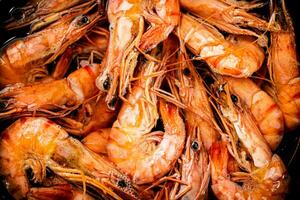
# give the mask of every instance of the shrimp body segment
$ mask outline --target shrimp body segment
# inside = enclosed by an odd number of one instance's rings
[[[190,16],[182,14],[181,22],[178,28],[178,35],[185,43],[188,48],[197,56],[201,59],[205,60],[213,71],[220,74],[239,78],[244,77],[249,77],[260,68],[264,60],[264,51],[255,43],[253,38],[243,36],[235,37],[231,37],[226,40],[224,38],[218,31],[211,26],[200,22]]]
[[[82,15],[76,15],[67,15],[57,22],[41,31],[28,36],[24,38],[13,41],[6,46],[0,53],[0,87],[3,87],[9,84],[33,82],[36,77],[43,77],[47,75],[47,70],[41,67],[51,62],[67,48],[71,44],[79,39],[96,23],[99,18],[98,14]]]
[[[17,199],[26,198],[30,188],[25,170],[31,170],[33,174],[32,180],[36,183],[41,183],[46,177],[46,168],[50,168],[55,174],[71,182],[79,183],[85,180],[87,184],[96,187],[112,197],[120,199],[110,187],[125,194],[136,200],[137,194],[129,178],[120,172],[109,162],[100,156],[88,150],[77,140],[69,136],[62,128],[46,118],[21,118],[14,123],[3,132],[1,136],[0,147],[0,171],[4,178],[8,191]],[[118,184],[119,181],[125,184]]]
[[[254,82],[249,79],[240,79],[229,77],[223,77],[228,85],[229,85],[230,91],[243,101],[250,110],[258,124],[260,130],[264,137],[273,151],[274,151],[281,141],[283,136],[284,124],[283,114],[282,113],[279,106],[277,104],[269,95],[258,87]]]
[[[251,199],[255,200],[264,199],[283,199],[287,191],[288,185],[288,181],[287,172],[285,167],[282,161],[278,155],[273,155],[270,161],[266,166],[256,169],[249,173],[244,173],[240,172],[242,177],[240,179],[242,186],[231,179],[227,169],[229,156],[225,142],[219,142],[214,144],[213,143],[210,153],[212,172],[212,189],[218,199],[223,200],[242,200]],[[238,174],[235,178],[239,179]]]

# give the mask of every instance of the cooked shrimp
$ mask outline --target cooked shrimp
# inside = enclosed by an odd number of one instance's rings
[[[236,98],[240,98],[246,105],[250,110],[258,124],[260,130],[264,137],[273,151],[274,151],[281,141],[283,136],[284,122],[283,115],[279,107],[269,95],[258,87],[256,84],[249,79],[240,79],[229,77],[223,77],[228,85],[231,92]]]
[[[184,112],[185,112],[186,124],[195,132],[199,133],[201,137],[205,147],[208,150],[213,142],[217,140],[218,134],[218,129],[215,124],[213,115],[207,94],[207,90],[204,86],[203,81],[193,65],[188,59],[189,59],[187,55],[183,46],[182,45],[180,55],[179,53],[180,69],[177,73],[177,80],[175,84],[177,85],[178,89],[179,96],[182,102],[187,108]]]
[[[142,67],[141,78],[132,89],[131,93],[127,97],[128,101],[124,102],[118,115],[117,119],[113,125],[107,147],[108,155],[111,160],[123,171],[131,176],[134,182],[138,184],[150,183],[166,174],[175,163],[181,154],[184,145],[185,135],[185,130],[183,121],[179,114],[179,109],[173,105],[160,101],[159,108],[164,127],[165,132],[159,131],[151,132],[159,117],[157,105],[157,95],[151,92],[154,87],[159,87],[164,76],[153,77],[154,73],[158,71],[162,67],[163,63],[158,64],[153,61],[149,61]]]
[[[274,11],[276,14],[276,22],[281,26],[281,30],[277,32],[271,32],[271,45],[269,53],[268,67],[271,79],[275,87],[274,88],[275,98],[282,111],[284,115],[285,123],[287,129],[290,130],[296,129],[300,123],[300,76],[295,43],[295,38],[294,31],[291,19],[286,9],[284,0],[282,0],[280,5],[275,5]]]
[[[236,77],[249,77],[260,68],[264,60],[264,51],[255,43],[253,38],[244,36],[238,36],[234,37],[232,36],[225,40],[222,34],[211,26],[200,22],[188,15],[182,15],[180,24],[178,28],[178,35],[186,44],[189,49],[197,56],[201,59],[205,60],[213,71],[220,74]]]
[[[225,0],[212,0],[208,1],[202,0],[180,0],[181,6],[189,11],[195,15],[200,17],[209,23],[215,26],[220,29],[225,31],[229,33],[243,35],[249,35],[259,37],[257,33],[248,29],[240,28],[243,27],[249,27],[256,28],[262,30],[278,30],[278,27],[261,19],[254,15],[249,13],[243,9],[238,8],[233,2],[232,5],[227,4],[228,0],[224,1]],[[249,2],[246,3],[249,4]]]
[[[128,1],[121,0],[117,1],[110,1],[108,5],[108,14],[110,25],[110,36],[109,45],[104,64],[104,70],[97,80],[97,86],[101,91],[108,91],[106,102],[108,103],[115,100],[118,96],[124,99],[123,97],[126,93],[133,75],[139,53],[135,48],[139,46],[141,51],[148,51],[155,47],[159,43],[166,39],[178,23],[179,19],[179,4],[178,0],[168,0],[164,1],[154,0],[136,0]],[[151,23],[150,29],[143,34],[144,22],[144,18]]]
[[[0,55],[0,87],[16,83],[27,83],[34,80],[36,76],[47,74],[47,70],[40,67],[51,62],[71,44],[76,41],[81,37],[97,22],[100,17],[97,13],[93,14],[85,15],[67,15],[54,24],[43,30],[21,39],[16,40],[7,45],[2,51]]]
[[[95,95],[99,91],[95,85],[95,80],[100,70],[99,64],[92,64],[83,67],[70,74],[66,79],[56,80],[44,83],[38,83],[22,87],[17,85],[3,89],[0,93],[2,107],[0,115],[0,118],[5,118],[21,116],[30,116],[34,115],[47,116],[62,116],[62,113],[65,113],[71,110],[88,99]]]
[[[74,12],[79,12],[85,8],[91,5],[95,0],[90,0],[83,4],[84,0],[39,0],[37,1],[29,1],[25,6],[21,7],[13,8],[10,12],[11,18],[5,22],[5,29],[10,30],[18,29],[31,24],[31,32],[36,30],[34,23],[45,26],[59,19],[64,15]],[[75,6],[80,3],[83,5]]]
[[[253,200],[268,199],[284,199],[285,194],[287,193],[288,185],[288,181],[287,172],[285,167],[282,161],[278,155],[274,154],[271,159],[269,163],[263,167],[258,168],[249,173],[241,172],[237,172],[230,176],[227,169],[228,157],[229,156],[227,150],[225,142],[218,142],[213,144],[210,151],[210,155],[212,170],[212,189],[217,198],[221,200],[251,199]],[[241,182],[239,184],[235,182]]]
[[[128,177],[117,170],[114,165],[98,155],[88,150],[77,140],[68,136],[68,134],[59,126],[45,118],[21,118],[14,123],[3,132],[1,136],[0,147],[0,172],[3,177],[9,192],[17,199],[26,198],[30,190],[30,186],[26,176],[26,170],[32,170],[32,180],[36,183],[40,183],[45,179],[46,171],[46,167],[59,176],[71,182],[87,184],[99,189],[108,195],[116,199],[122,199],[113,191],[120,192],[129,197],[134,199],[138,198],[137,193],[134,188]]]
[[[240,99],[236,98],[235,96],[231,94],[227,85],[216,86],[219,87],[218,103],[222,114],[232,125],[235,133],[237,135],[238,139],[242,144],[250,155],[253,161],[255,167],[262,167],[266,165],[270,162],[272,156],[272,152],[265,139],[261,133],[254,119],[249,110],[245,107],[245,103]],[[251,166],[244,167],[247,171],[251,170]],[[233,146],[236,141],[231,141]],[[245,153],[245,152],[240,155]]]

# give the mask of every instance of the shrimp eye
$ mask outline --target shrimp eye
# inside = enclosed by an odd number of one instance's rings
[[[14,8],[9,11],[11,12],[9,12],[12,17],[16,20],[20,20],[24,18],[25,16],[25,15],[22,10],[23,9],[18,8]]]
[[[117,102],[117,97],[114,96],[108,104],[109,108],[115,109],[114,108]]]
[[[237,103],[238,101],[238,97],[235,95],[231,94],[231,99],[233,103]]]
[[[110,87],[110,79],[108,76],[103,83],[103,88],[104,90],[108,90]]]
[[[83,15],[80,19],[77,24],[78,26],[82,26],[89,23],[89,18],[87,16]]]
[[[199,149],[199,145],[198,140],[197,142],[196,140],[192,142],[191,146],[194,151],[200,150]]]
[[[183,69],[183,73],[185,76],[189,76],[191,72],[190,73],[190,69],[186,67],[186,68]]]
[[[120,179],[119,181],[118,179],[117,185],[122,188],[127,187],[127,184],[125,180],[124,179]]]
[[[34,179],[34,174],[32,168],[26,168],[25,172],[26,174],[26,176],[29,181],[33,181]]]

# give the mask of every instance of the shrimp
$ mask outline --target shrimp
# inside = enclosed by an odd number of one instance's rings
[[[259,37],[257,33],[248,29],[240,28],[243,27],[248,27],[255,28],[266,31],[269,30],[273,30],[277,31],[278,29],[275,24],[269,23],[259,18],[254,15],[249,13],[243,9],[237,8],[236,3],[231,3],[232,5],[227,4],[228,0],[227,3],[223,0],[212,0],[208,1],[202,0],[179,0],[182,7],[188,10],[188,11],[201,18],[220,29],[229,33],[243,35],[247,35]],[[249,4],[249,2],[246,3]]]
[[[245,103],[240,99],[236,98],[235,96],[230,93],[228,85],[218,83],[217,87],[219,87],[218,96],[217,95],[218,103],[219,107],[223,117],[224,117],[231,123],[233,127],[233,132],[237,135],[238,139],[250,155],[253,161],[255,167],[260,168],[267,165],[270,161],[272,156],[272,152],[265,139],[261,133],[254,119],[249,110],[245,107]],[[251,171],[251,166],[249,166],[249,162],[241,160],[239,164],[243,165],[246,171]],[[236,145],[236,140],[235,142],[234,136],[230,136],[231,142],[233,148],[232,152],[236,154],[235,146],[241,146],[240,144]],[[242,156],[246,153],[240,150]],[[238,155],[234,155],[237,160]]]
[[[79,12],[89,6],[96,1],[90,0],[84,3],[84,0],[43,0],[39,0],[36,2],[29,1],[25,6],[18,8],[13,8],[10,12],[11,18],[4,23],[7,24],[3,27],[7,30],[12,30],[20,28],[31,25],[31,30],[32,32],[37,30],[37,25],[41,29],[41,25],[45,26],[55,21],[56,21],[64,15],[74,12]],[[81,3],[83,5],[77,5]]]
[[[26,198],[30,190],[30,186],[26,176],[26,171],[30,170],[32,173],[32,180],[36,183],[40,183],[45,179],[46,169],[47,167],[55,174],[70,182],[87,184],[96,188],[110,196],[116,199],[121,199],[115,192],[119,192],[128,197],[134,199],[138,198],[136,190],[128,177],[116,169],[115,166],[100,156],[88,150],[77,140],[68,136],[68,135],[62,128],[46,118],[39,117],[35,118],[28,117],[19,119],[4,131],[1,136],[0,147],[0,172],[4,179],[6,187],[13,197],[17,199]]]
[[[66,78],[59,80],[50,81],[45,83],[38,83],[26,86],[21,86],[17,85],[3,89],[0,93],[0,97],[2,106],[0,116],[0,118],[6,118],[22,116],[30,116],[34,115],[45,116],[61,116],[76,108],[86,100],[94,96],[99,91],[95,85],[95,80],[100,71],[100,67],[99,64],[90,64],[92,65],[87,65],[73,72]]]
[[[179,114],[179,108],[171,104],[166,103],[162,100],[160,101],[159,108],[164,127],[164,132],[160,131],[151,132],[159,117],[157,106],[157,96],[152,92],[152,88],[159,87],[164,76],[160,75],[155,79],[152,75],[164,66],[164,62],[157,64],[153,61],[149,61],[142,67],[141,78],[136,85],[132,88],[132,92],[127,96],[128,102],[123,103],[117,119],[114,123],[111,130],[109,141],[107,147],[108,157],[123,171],[131,177],[135,183],[139,184],[150,183],[166,174],[175,163],[181,154],[184,146],[185,136],[185,132],[184,123]],[[170,54],[165,54],[165,58]]]
[[[283,113],[286,127],[289,130],[294,130],[299,126],[300,122],[300,89],[299,64],[297,60],[297,55],[296,51],[294,30],[293,28],[292,21],[287,11],[284,0],[279,3],[274,5],[274,11],[272,11],[276,13],[276,22],[281,26],[281,30],[277,32],[271,32],[271,45],[269,50],[269,54],[268,67],[270,76],[274,86],[274,97],[277,102]]]
[[[210,154],[212,173],[212,189],[217,198],[221,200],[250,199],[254,200],[265,199],[284,199],[285,194],[287,193],[288,185],[288,178],[286,169],[282,161],[278,155],[274,154],[268,164],[262,167],[256,169],[249,173],[243,172],[237,172],[230,176],[227,169],[228,165],[228,157],[229,157],[225,142],[218,142],[213,144],[211,149]],[[236,180],[241,184],[236,183],[235,180]]]
[[[240,79],[229,77],[223,77],[228,85],[231,92],[236,98],[240,98],[246,105],[250,110],[258,124],[260,130],[264,137],[273,151],[274,151],[281,141],[283,136],[284,122],[283,115],[279,107],[273,99],[267,93],[262,90],[253,82],[249,79]]]
[[[207,90],[204,86],[203,81],[197,72],[193,64],[189,61],[185,50],[183,44],[181,47],[181,51],[179,55],[180,66],[180,70],[178,70],[177,77],[175,84],[177,85],[178,89],[179,97],[181,101],[188,108],[183,112],[185,112],[186,124],[191,127],[195,133],[199,133],[201,137],[205,147],[208,150],[213,142],[216,141],[218,134],[218,127],[216,127],[216,124],[213,119],[214,119],[207,94]]]
[[[114,100],[118,96],[124,100],[124,96],[126,93],[133,75],[137,63],[137,59],[139,54],[135,47],[139,47],[140,51],[149,51],[155,47],[159,43],[167,38],[179,21],[179,4],[178,0],[168,0],[164,1],[156,0],[134,0],[130,1],[110,1],[108,5],[108,16],[110,24],[110,37],[108,50],[106,54],[104,65],[104,70],[98,78],[96,83],[98,88],[103,91],[108,91],[107,97],[106,99],[107,103]],[[151,28],[143,34],[144,22],[144,18],[151,23]],[[154,12],[155,9],[156,15]]]
[[[178,36],[185,42],[187,47],[197,56],[201,59],[205,60],[213,71],[220,74],[239,78],[244,77],[249,77],[260,68],[264,60],[264,51],[254,41],[253,37],[239,36],[234,37],[232,36],[225,40],[222,34],[211,26],[207,24],[198,22],[198,21],[190,16],[182,14],[181,21],[177,31]]]
[[[47,74],[47,70],[40,67],[45,65],[51,62],[67,48],[71,44],[79,39],[99,20],[100,16],[96,13],[92,14],[84,15],[68,15],[62,18],[62,19],[41,31],[28,36],[22,39],[19,39],[12,42],[5,47],[0,54],[0,87],[16,83],[27,83],[34,80],[36,76],[43,74]]]

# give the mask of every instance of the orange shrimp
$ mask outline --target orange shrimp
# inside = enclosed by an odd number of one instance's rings
[[[260,68],[264,60],[264,51],[254,41],[252,37],[241,36],[237,37],[231,36],[226,41],[221,33],[210,25],[200,22],[190,16],[182,14],[181,22],[178,28],[178,36],[185,42],[187,47],[197,56],[201,59],[205,60],[213,71],[220,74],[236,77],[249,77]]]
[[[247,171],[251,171],[252,166],[250,164],[247,160],[244,154],[248,152],[253,161],[255,167],[259,168],[267,165],[270,161],[272,156],[272,152],[265,139],[261,133],[252,115],[249,110],[245,107],[245,103],[241,99],[235,98],[230,92],[228,85],[219,83],[217,84],[218,90],[217,103],[221,112],[223,117],[227,119],[232,125],[232,130],[229,131],[229,137],[231,141],[232,148],[231,152],[233,153],[236,160],[240,161],[239,164],[243,166]],[[237,148],[241,147],[241,143],[247,152],[239,151],[238,152]],[[237,154],[240,154],[243,158],[239,159]],[[228,123],[224,122],[224,126]],[[240,143],[237,142],[240,141]]]
[[[223,77],[223,78],[229,86],[229,88],[234,98],[240,98],[246,105],[250,110],[258,124],[260,130],[264,137],[273,151],[274,151],[281,141],[283,136],[284,124],[283,114],[279,107],[276,103],[267,93],[262,90],[253,82],[249,79],[240,79],[229,77]]]
[[[0,54],[0,87],[16,83],[23,83],[25,84],[34,80],[36,76],[40,76],[42,74],[47,74],[47,70],[40,67],[51,62],[71,44],[79,39],[97,22],[100,17],[97,13],[93,14],[81,15],[67,15],[54,24],[43,30],[21,39],[16,40],[7,45]]]
[[[188,11],[201,18],[220,29],[225,31],[229,33],[243,35],[249,35],[259,37],[257,33],[248,29],[240,28],[243,27],[250,27],[255,28],[266,31],[267,30],[278,30],[278,27],[259,18],[254,15],[249,13],[243,9],[237,7],[236,3],[228,4],[227,0],[226,1],[222,0],[212,0],[208,1],[202,0],[179,0],[182,7],[188,10]],[[247,4],[251,4],[248,1]],[[260,4],[256,5],[260,7]]]
[[[181,46],[181,52],[179,53],[180,69],[177,74],[177,79],[176,84],[178,88],[178,93],[182,103],[187,107],[184,112],[185,112],[186,123],[195,133],[199,133],[201,137],[205,147],[208,150],[213,142],[217,140],[218,134],[218,127],[216,127],[216,123],[214,121],[213,112],[212,112],[207,94],[207,90],[204,86],[203,81],[193,65],[188,59],[188,57],[185,51],[184,46]]]
[[[213,144],[211,149],[210,154],[212,173],[212,189],[217,198],[221,200],[243,200],[250,199],[254,200],[267,199],[284,199],[285,194],[287,193],[288,185],[288,178],[286,169],[282,161],[278,155],[274,154],[268,164],[262,167],[258,168],[254,170],[249,173],[243,172],[237,172],[233,175],[228,174],[228,153],[225,142],[218,142]],[[240,182],[239,184],[236,182]]]
[[[138,80],[136,85],[132,88],[132,92],[127,97],[128,101],[124,102],[118,115],[117,119],[113,125],[107,147],[108,156],[119,168],[130,176],[136,184],[150,183],[166,174],[175,163],[181,154],[184,145],[185,133],[184,123],[179,113],[179,109],[173,105],[160,101],[159,108],[164,127],[164,132],[160,131],[151,132],[159,117],[157,105],[157,95],[150,91],[156,87],[159,87],[164,77],[164,76],[153,77],[154,73],[159,71],[164,65],[164,61],[158,64],[153,61],[148,61],[142,68],[141,74],[142,78]],[[167,53],[163,58],[167,58]]]
[[[109,1],[108,8],[108,16],[110,24],[110,37],[109,44],[104,63],[104,70],[98,78],[96,83],[98,88],[103,91],[108,91],[106,100],[109,105],[109,101],[113,101],[118,97],[125,99],[123,97],[126,93],[133,75],[137,62],[137,58],[139,54],[135,47],[140,47],[140,51],[148,51],[155,47],[159,43],[166,39],[173,29],[178,24],[179,18],[179,5],[178,0],[168,0],[164,1],[154,0],[119,0]],[[144,18],[151,23],[151,28],[143,34],[144,22]]]
[[[292,21],[287,11],[284,0],[279,3],[274,5],[274,11],[276,15],[276,22],[281,26],[281,30],[277,32],[271,32],[271,45],[269,51],[268,69],[269,69],[270,76],[274,86],[275,99],[280,107],[284,115],[285,125],[288,130],[294,130],[299,126],[300,122],[300,83],[299,64],[297,60],[297,55],[296,51],[294,30],[293,28]]]
[[[45,118],[21,118],[15,122],[1,134],[0,149],[0,172],[3,177],[9,192],[17,199],[26,198],[30,189],[25,172],[29,170],[32,172],[32,181],[35,183],[40,183],[45,179],[46,173],[46,168],[48,168],[56,175],[70,182],[87,184],[96,188],[115,199],[122,199],[115,193],[118,192],[126,197],[133,199],[137,199],[138,195],[132,183],[128,177],[117,170],[114,165],[103,158],[87,149],[77,140],[71,137],[59,126]]]
[[[83,102],[96,94],[98,90],[95,84],[95,80],[100,70],[99,64],[92,64],[83,67],[71,73],[68,77],[64,79],[51,81],[44,83],[38,83],[26,86],[21,86],[17,85],[3,89],[0,93],[1,102],[2,106],[0,114],[0,118],[5,118],[21,116],[30,116],[35,115],[52,117],[57,116],[61,116],[67,113]]]

